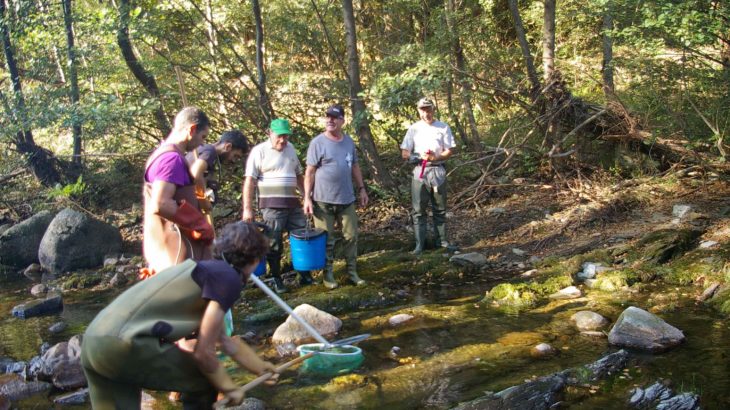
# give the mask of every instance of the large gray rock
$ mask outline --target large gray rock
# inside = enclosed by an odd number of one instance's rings
[[[483,266],[487,263],[487,259],[485,255],[480,253],[474,252],[473,253],[459,254],[455,255],[450,258],[450,262],[460,266],[471,268],[479,268]]]
[[[15,225],[8,229],[0,235],[0,264],[19,268],[23,268],[35,262],[38,262],[38,250],[43,237],[49,225],[54,218],[54,214],[48,211],[41,211],[33,216]]]
[[[321,335],[326,338],[333,335],[338,332],[342,325],[342,321],[338,318],[326,312],[320,310],[308,304],[301,304],[294,309],[295,313],[314,328]],[[299,322],[298,322],[290,315],[275,331],[272,337],[272,343],[276,345],[286,346],[295,345],[299,345],[303,343],[313,341],[314,339]],[[279,353],[284,355],[291,352],[282,352],[279,348]]]
[[[663,320],[655,315],[642,309],[633,306],[624,310],[609,333],[608,340],[610,344],[620,346],[654,352],[659,352],[667,350],[682,343],[685,338],[684,334],[678,329],[668,324]]]
[[[47,294],[46,298],[33,300],[13,307],[12,312],[13,316],[25,319],[39,316],[50,315],[61,312],[63,309],[63,302],[61,294],[54,291],[52,291]]]
[[[41,358],[42,362],[38,375],[39,379],[52,381],[53,385],[61,389],[70,390],[86,386],[86,381],[80,361],[81,343],[81,335],[76,335],[67,342],[62,342],[55,345],[45,352]]]
[[[94,267],[102,265],[105,256],[120,252],[122,245],[122,238],[118,229],[110,225],[69,208],[65,208],[51,222],[42,239],[38,253],[38,258],[43,268],[54,273]]]

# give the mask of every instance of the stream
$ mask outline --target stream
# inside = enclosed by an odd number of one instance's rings
[[[730,380],[730,325],[725,318],[693,300],[695,289],[656,284],[638,291],[612,292],[591,292],[588,297],[559,301],[545,301],[524,312],[504,312],[480,300],[489,286],[456,285],[445,291],[416,287],[405,303],[398,306],[338,314],[344,324],[337,339],[368,332],[373,336],[359,344],[365,355],[365,361],[355,373],[332,378],[300,373],[296,369],[285,372],[277,386],[256,388],[249,395],[265,401],[270,408],[299,409],[319,408],[406,409],[444,409],[523,382],[536,377],[591,363],[616,349],[609,346],[606,338],[581,336],[569,318],[579,310],[594,310],[613,322],[625,308],[632,305],[648,309],[659,299],[668,301],[659,316],[685,333],[685,344],[666,353],[652,355],[633,352],[630,364],[622,373],[585,388],[568,388],[564,407],[587,409],[625,408],[630,390],[637,386],[646,387],[659,379],[670,379],[675,392],[692,392],[700,395],[702,408],[730,408],[730,399],[726,393]],[[64,293],[64,310],[61,315],[22,320],[10,316],[12,307],[32,298],[28,291],[32,284],[29,280],[2,281],[0,308],[4,313],[0,321],[0,355],[26,361],[37,355],[41,342],[58,343],[82,332],[97,312],[120,291],[76,291]],[[545,358],[532,357],[529,349],[542,341],[558,349],[559,354]],[[35,397],[19,403],[20,408],[48,408],[53,406],[47,397]],[[247,327],[236,321],[236,333],[252,330],[258,333],[275,328],[280,322],[263,323]],[[409,313],[415,318],[396,327],[388,325],[388,318],[399,313]],[[167,401],[164,393],[154,393],[156,409],[179,408]],[[46,329],[61,319],[69,325],[62,333],[53,335]],[[236,381],[243,383],[254,377],[244,372],[230,369]],[[274,357],[273,347],[266,343],[257,348],[268,357]],[[394,347],[401,349],[394,355]]]

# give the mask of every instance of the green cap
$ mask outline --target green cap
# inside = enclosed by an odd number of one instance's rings
[[[286,119],[273,119],[270,124],[270,128],[272,132],[278,135],[285,135],[283,134],[290,135],[291,133],[291,129],[289,123]]]

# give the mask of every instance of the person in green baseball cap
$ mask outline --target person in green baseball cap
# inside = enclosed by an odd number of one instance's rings
[[[242,198],[243,206],[242,221],[253,222],[255,213],[253,203],[254,191],[258,189],[258,207],[262,214],[263,221],[269,229],[267,234],[270,240],[270,250],[267,256],[269,271],[274,280],[274,290],[278,293],[284,293],[288,291],[281,278],[281,259],[283,251],[283,232],[306,227],[306,218],[303,212],[299,193],[303,193],[303,169],[289,138],[292,133],[289,122],[285,119],[273,119],[269,127],[269,138],[252,149],[247,160]],[[308,285],[314,282],[309,272],[300,271],[300,285]]]

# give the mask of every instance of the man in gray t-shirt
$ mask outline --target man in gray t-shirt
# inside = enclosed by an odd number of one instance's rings
[[[304,183],[304,213],[313,215],[316,227],[326,230],[328,235],[326,264],[323,283],[327,288],[332,289],[338,286],[333,273],[334,246],[335,242],[334,231],[335,222],[339,220],[342,230],[346,267],[350,282],[356,285],[362,285],[366,283],[358,276],[356,266],[357,252],[358,220],[355,208],[356,193],[361,207],[367,206],[369,200],[363,181],[355,145],[351,137],[342,131],[344,123],[344,108],[340,105],[333,105],[327,109],[325,120],[325,132],[314,138],[310,143],[307,153],[306,167]],[[353,190],[353,178],[356,185]]]

